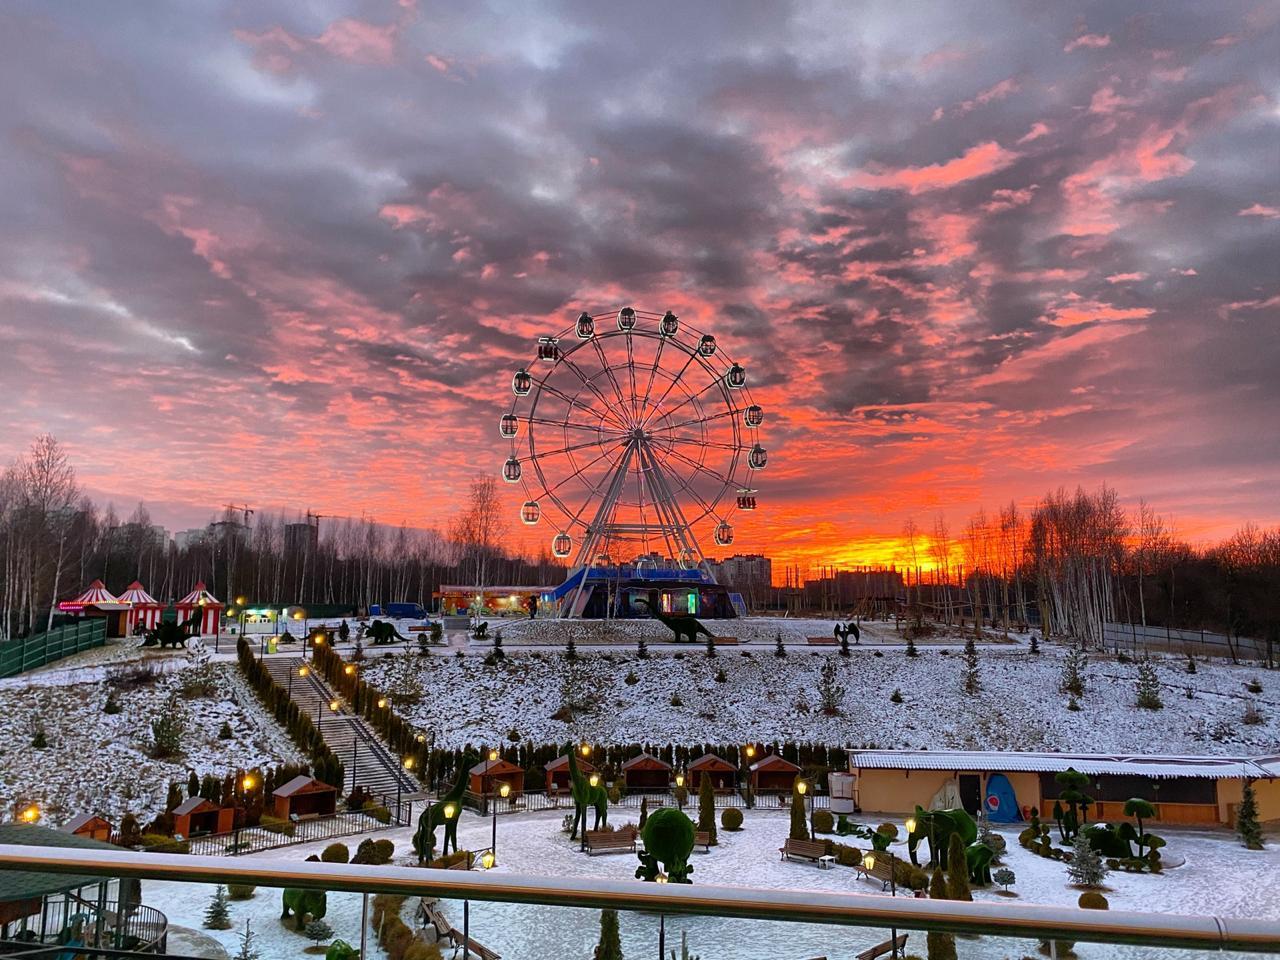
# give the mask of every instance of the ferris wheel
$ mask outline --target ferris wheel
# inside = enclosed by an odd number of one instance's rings
[[[765,411],[751,399],[746,370],[726,356],[712,335],[697,330],[668,311],[662,316],[625,307],[615,313],[582,315],[559,335],[538,338],[536,359],[513,374],[513,405],[500,421],[500,435],[510,441],[510,454],[503,466],[502,479],[525,490],[519,518],[528,526],[546,526],[552,555],[563,560],[574,555],[573,568],[630,564],[661,566],[668,560],[687,570],[699,570],[715,582],[700,546],[700,534],[725,547],[734,541],[734,512],[756,510],[755,474],[765,468],[769,457],[758,436]]]

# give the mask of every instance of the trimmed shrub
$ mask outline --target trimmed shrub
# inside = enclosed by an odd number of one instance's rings
[[[141,843],[146,852],[169,853],[189,853],[189,844],[185,839],[180,841],[173,837],[154,833],[143,833],[141,839]]]
[[[1078,906],[1083,909],[1088,909],[1105,910],[1109,908],[1109,902],[1104,895],[1096,891],[1086,891],[1079,896],[1078,901]]]
[[[389,839],[379,839],[374,842],[374,847],[377,854],[376,863],[384,864],[391,862],[394,856],[395,848],[394,842]]]
[[[812,817],[813,829],[815,833],[828,834],[834,832],[834,818],[832,813],[827,809],[816,809],[813,813]]]
[[[391,817],[390,811],[384,806],[375,804],[375,805],[366,806],[363,812],[374,819],[383,824],[389,824]]]
[[[334,863],[350,863],[350,851],[346,844],[339,842],[334,842],[325,847],[320,856],[321,862]]]
[[[227,884],[227,891],[229,899],[233,901],[245,901],[253,898],[256,891],[256,886],[240,884]]]
[[[722,811],[720,819],[722,827],[726,830],[731,832],[741,830],[743,822],[743,815],[740,809],[730,807]]]
[[[296,825],[292,821],[263,813],[260,818],[258,825],[267,831],[291,837],[295,835]]]

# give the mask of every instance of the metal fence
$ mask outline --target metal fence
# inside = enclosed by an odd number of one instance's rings
[[[22,639],[8,641],[0,645],[0,678],[11,677],[85,650],[103,646],[106,640],[107,625],[104,619],[87,619]]]
[[[0,869],[84,875],[352,892],[367,898],[379,893],[463,901],[471,905],[486,902],[629,911],[653,916],[660,937],[660,918],[707,915],[755,921],[780,921],[837,926],[848,930],[861,927],[1105,943],[1193,950],[1198,957],[1222,950],[1280,954],[1280,924],[1265,919],[1149,913],[1114,910],[1101,915],[1096,911],[1026,903],[972,902],[882,896],[812,889],[794,890],[696,884],[692,885],[580,877],[518,875],[500,872],[457,871],[389,865],[357,866],[345,864],[141,854],[130,851],[71,849],[15,845],[0,847]]]
[[[486,816],[495,812],[500,815],[554,810],[573,811],[574,801],[568,790],[546,792],[531,791],[513,795],[505,799],[492,795],[482,795],[467,791],[463,799],[464,806]],[[751,793],[750,798],[739,792],[718,792],[714,794],[716,809],[787,809],[791,803],[791,791],[760,791]],[[635,791],[623,794],[617,802],[610,801],[610,809],[628,809],[638,811],[643,802],[649,812],[664,807],[679,807],[672,791]],[[830,805],[829,794],[810,793],[805,797],[806,809],[827,809]],[[695,788],[690,790],[681,809],[696,809],[699,803],[698,792]]]
[[[391,818],[386,823],[364,812],[343,812],[331,816],[293,821],[283,830],[269,829],[261,826],[247,827],[221,834],[209,834],[191,838],[187,841],[189,854],[204,856],[236,856],[289,846],[326,840],[405,825],[409,822],[407,815],[398,821],[393,805],[389,810]]]
[[[1103,623],[1104,647],[1138,653],[1150,650],[1161,650],[1203,657],[1220,657],[1233,659],[1256,659],[1271,662],[1274,654],[1266,640],[1247,637],[1234,637],[1205,630],[1184,630],[1165,627],[1125,623]]]

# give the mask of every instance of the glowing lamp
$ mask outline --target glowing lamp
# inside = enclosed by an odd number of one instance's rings
[[[916,832],[917,822],[914,817],[906,818],[904,825],[908,834]]]
[[[685,780],[685,775],[682,773],[678,773],[675,778],[675,780],[677,787],[683,787]]]
[[[756,752],[754,746],[748,745],[745,749],[745,754],[748,759],[753,758]]]
[[[411,757],[405,757],[403,761],[403,767],[407,770],[412,769],[414,765],[414,759]]]
[[[247,774],[243,779],[243,789],[247,791],[253,789],[256,782],[253,776]]]
[[[247,604],[247,598],[243,596],[239,596],[235,599],[235,603],[242,607]]]
[[[490,749],[488,756],[489,761],[493,762],[497,760],[499,756],[498,750],[494,749]]]
[[[344,671],[346,675],[353,675],[356,671],[355,665],[349,664],[345,666]]]
[[[798,793],[802,796],[807,793],[808,786],[806,782],[801,781],[797,783],[796,789]]]
[[[866,871],[870,871],[874,869],[875,863],[875,858],[873,853],[867,853],[862,860],[862,865]]]
[[[38,805],[32,804],[22,810],[20,816],[21,820],[26,823],[34,823],[40,819],[40,811]]]
[[[485,870],[491,869],[496,864],[496,858],[492,851],[486,851],[481,858],[482,865]]]
[[[664,884],[668,882],[668,878],[666,874],[660,872],[656,878],[656,883]]]
[[[583,757],[589,756],[591,752],[591,746],[585,743],[580,746],[580,752]]]
[[[329,706],[331,710],[335,712],[339,710],[340,705],[339,700],[335,699],[330,701]]]
[[[507,799],[510,795],[511,791],[511,786],[507,783],[502,783],[499,788],[499,794],[503,799]]]
[[[386,697],[380,697],[377,701],[377,705],[379,709],[384,709],[388,706],[388,701]]]
[[[308,667],[304,665],[299,668],[298,673],[299,677],[306,677],[310,672]]]
[[[425,734],[419,733],[415,738],[418,743],[424,743],[426,739]]]
[[[318,646],[324,644],[324,637],[321,635],[316,635],[313,639],[313,643]]]
[[[598,786],[600,779],[598,773],[591,773],[589,780],[590,784],[593,788]]]
[[[454,803],[447,803],[443,809],[443,813],[446,819],[452,819],[458,810]]]

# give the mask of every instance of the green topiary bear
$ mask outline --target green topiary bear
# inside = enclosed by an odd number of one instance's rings
[[[656,881],[660,873],[665,873],[669,883],[691,883],[688,877],[694,868],[687,862],[694,848],[695,830],[693,822],[680,810],[664,807],[649,815],[642,833],[645,850],[637,854],[641,864],[635,872],[636,878],[648,881]]]

